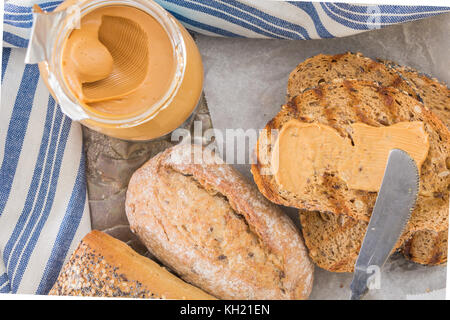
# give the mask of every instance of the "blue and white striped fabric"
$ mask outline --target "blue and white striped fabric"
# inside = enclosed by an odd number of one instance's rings
[[[4,47],[2,53],[0,139],[0,293],[16,293],[47,294],[54,282],[64,262],[84,235],[90,230],[89,210],[86,196],[85,165],[82,141],[81,127],[62,114],[40,77],[37,65],[24,65],[25,49]],[[20,12],[30,12],[30,1],[20,7],[9,2],[5,4],[4,44],[12,33],[7,30],[12,20],[21,21],[12,17]],[[29,25],[18,23],[19,29],[29,31]],[[16,46],[23,47],[25,43],[16,43]],[[13,15],[7,10],[14,8]]]
[[[80,126],[63,115],[40,78],[37,65],[24,65],[25,52],[32,23],[31,6],[36,3],[46,10],[52,11],[61,1],[12,0],[5,3],[3,42],[1,111],[0,128],[0,293],[29,293],[46,294],[54,282],[64,262],[82,237],[90,230],[90,224],[86,193],[84,158]],[[449,7],[424,7],[352,5],[337,3],[323,3],[251,0],[156,0],[190,29],[205,34],[219,36],[300,39],[330,38],[348,35],[388,25],[431,16],[450,11]]]
[[[209,35],[235,37],[277,38],[290,39],[315,39],[347,36],[353,34],[390,25],[428,17],[450,11],[450,7],[378,5],[364,5],[322,2],[248,0],[155,0],[169,11],[189,29]],[[49,11],[53,10],[61,1],[12,0],[5,4],[5,15],[4,46],[27,47],[28,37],[32,22],[31,3],[39,3],[42,8]]]
[[[25,49],[4,48],[2,60],[2,85],[0,131],[0,232],[0,292],[46,294],[52,286],[67,255],[90,229],[89,213],[86,198],[85,165],[80,124],[71,121],[68,117],[64,116],[49,93],[39,74],[37,65],[24,65]]]

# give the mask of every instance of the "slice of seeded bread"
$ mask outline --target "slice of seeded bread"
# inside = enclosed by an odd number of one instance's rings
[[[436,79],[428,76],[410,67],[401,66],[391,61],[382,61],[388,66],[400,74],[420,97],[423,101],[424,105],[428,107],[450,128],[450,90],[447,86]]]
[[[281,111],[266,125],[267,131],[260,135],[257,145],[257,163],[253,165],[251,170],[255,181],[263,195],[273,202],[306,210],[344,214],[358,220],[368,221],[374,205],[377,193],[351,189],[333,172],[328,172],[321,177],[315,177],[304,194],[294,194],[280,188],[271,172],[271,148],[275,140],[271,133],[271,129],[281,130],[282,125],[293,118],[308,123],[316,122],[331,126],[344,138],[351,140],[352,129],[350,125],[355,122],[361,122],[375,127],[385,126],[404,121],[423,121],[425,130],[429,136],[430,146],[427,158],[421,168],[419,197],[408,226],[408,231],[428,230],[439,231],[447,229],[448,223],[448,215],[450,175],[450,133],[447,127],[432,113],[414,98],[394,88],[377,86],[374,82],[338,79],[330,83],[324,83],[315,88],[304,91],[282,107]]]
[[[354,268],[368,224],[367,222],[354,219],[344,215],[335,215],[330,213],[312,212],[299,210],[303,236],[311,258],[315,264],[324,269],[333,272],[353,272]],[[412,233],[406,230],[400,238],[394,248],[392,253],[400,249],[406,258],[414,262],[426,265],[437,265],[446,263],[447,259],[447,252],[448,230],[444,230],[440,232],[424,230]]]
[[[438,232],[426,230],[422,230],[414,233],[412,237],[407,241],[402,249],[404,256],[408,259],[420,264],[431,265],[439,265],[447,262],[448,244],[448,230],[445,230]]]
[[[310,58],[299,64],[291,73],[288,82],[287,95],[288,99],[297,95],[309,88],[316,86],[321,83],[331,81],[337,78],[341,78],[374,81],[383,86],[390,86],[406,92],[420,100],[438,116],[450,128],[450,92],[448,87],[437,80],[429,77],[420,73],[416,70],[411,68],[398,65],[394,62],[382,60],[376,61],[367,57],[360,53],[348,53],[333,55],[328,55],[320,54]]]
[[[320,54],[307,59],[298,65],[290,74],[287,89],[287,96],[288,100],[293,97],[300,94],[305,90],[316,86],[322,83],[331,81],[335,79],[356,79],[376,82],[383,86],[390,86],[406,92],[412,96],[417,97],[415,92],[399,74],[385,64],[364,56],[362,53],[354,53],[348,52],[343,54],[331,55]]]
[[[436,80],[421,74],[414,69],[400,66],[390,61],[381,61],[377,62],[359,53],[346,53],[338,55],[317,55],[301,63],[291,72],[288,83],[288,99],[301,93],[305,90],[321,83],[328,82],[336,78],[357,79],[375,81],[382,85],[395,87],[418,99],[423,98],[424,103],[449,127],[450,117],[448,109],[450,95],[447,87]],[[310,214],[308,220],[305,214],[301,214],[305,240],[309,248],[312,259],[320,266],[331,271],[351,271],[359,251],[367,223],[346,218],[345,227],[337,225],[332,227],[333,221],[344,220],[343,216],[336,217],[332,215],[328,219],[332,221],[324,224],[318,224],[319,219],[314,219],[315,215]],[[402,250],[407,257],[413,261],[425,264],[438,264],[446,261],[447,243],[442,241],[444,233],[447,239],[447,229],[437,233],[432,231],[419,231],[414,233]],[[311,230],[319,225],[326,228],[316,230],[317,234],[326,239],[321,241],[306,234],[304,230]],[[421,198],[418,206],[425,209],[428,205],[436,203],[435,197]],[[339,248],[339,256],[329,252],[330,248],[334,252]],[[450,158],[447,158],[446,169],[450,167]],[[329,241],[335,243],[336,247],[328,246]],[[321,217],[325,217],[331,215],[322,213]],[[440,174],[445,176],[448,172],[444,171]],[[433,195],[440,197],[439,191]],[[332,235],[326,231],[333,230]],[[438,201],[445,206],[443,201]],[[404,236],[411,232],[405,232]]]
[[[353,272],[354,266],[360,250],[368,224],[368,222],[354,219],[344,215],[338,215],[314,211],[312,212],[301,210],[299,211],[302,227],[302,231],[305,242],[309,250],[309,255],[315,264],[324,269],[333,272]],[[398,241],[392,252],[396,252],[410,236],[410,232],[405,231]]]

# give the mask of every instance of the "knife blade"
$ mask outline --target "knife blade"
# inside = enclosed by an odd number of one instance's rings
[[[414,208],[419,188],[419,175],[417,167],[414,160],[405,152],[399,149],[392,149],[389,154],[382,182],[368,226],[355,266],[353,279],[350,287],[352,300],[359,300],[368,292],[368,281],[376,269],[380,270],[386,261],[404,229]]]

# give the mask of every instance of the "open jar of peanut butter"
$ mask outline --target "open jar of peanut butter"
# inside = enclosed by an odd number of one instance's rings
[[[42,13],[40,25],[36,19],[30,46],[41,46],[42,58],[38,59],[41,74],[50,91],[66,115],[92,129],[113,137],[128,140],[152,140],[168,134],[182,125],[193,113],[201,96],[203,81],[203,68],[200,54],[193,39],[183,26],[165,10],[151,0],[126,0],[116,1],[94,0],[67,0],[52,13]],[[36,35],[43,26],[52,26],[45,35]]]

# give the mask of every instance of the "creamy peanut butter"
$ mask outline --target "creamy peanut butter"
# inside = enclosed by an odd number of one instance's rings
[[[152,0],[128,0],[121,4],[113,4],[107,0],[65,0],[54,11],[68,10],[73,4],[80,9],[82,16],[80,29],[71,30],[66,24],[58,27],[54,45],[56,49],[50,60],[39,63],[40,73],[50,92],[72,116],[91,129],[116,138],[137,141],[145,141],[161,137],[180,127],[191,116],[201,97],[203,84],[203,67],[201,57],[193,38],[178,21]],[[54,76],[55,81],[49,82],[50,74]],[[93,3],[96,3],[95,9],[91,10]]]
[[[336,130],[329,126],[317,123],[304,123],[294,119],[285,124],[279,134],[272,153],[272,168],[276,182],[286,190],[298,195],[308,188],[309,184],[320,184],[324,173],[334,173],[344,180],[350,189],[369,191],[378,191],[381,185],[388,156],[390,150],[396,148],[404,150],[414,159],[419,170],[427,157],[429,146],[428,136],[424,129],[423,123],[419,121],[413,122],[402,122],[386,127],[374,127],[361,123],[355,123],[351,125],[352,130],[351,135],[353,142],[340,136]]]
[[[64,79],[72,92],[83,106],[95,112],[115,116],[130,116],[143,112],[164,97],[175,75],[176,64],[171,41],[165,30],[153,17],[138,9],[127,6],[107,6],[94,10],[81,18],[81,29],[75,29],[66,41],[64,48],[62,62]]]

